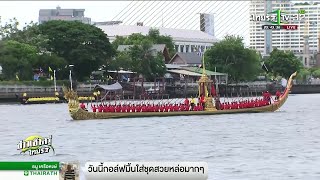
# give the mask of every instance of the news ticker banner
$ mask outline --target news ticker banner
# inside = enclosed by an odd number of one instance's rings
[[[208,164],[204,162],[89,162],[85,164],[85,174],[86,180],[106,180],[104,179],[113,180],[207,180],[208,176]]]
[[[30,180],[64,180],[66,176],[75,178],[75,180],[106,180],[104,179],[113,180],[207,180],[208,176],[208,164],[204,162],[87,162],[84,168],[80,168],[79,163],[51,162],[0,162],[0,178],[5,180],[9,179]]]

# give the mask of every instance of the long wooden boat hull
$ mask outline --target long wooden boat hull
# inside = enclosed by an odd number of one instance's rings
[[[201,115],[208,115],[225,114],[246,113],[251,113],[268,112],[272,112],[278,109],[276,104],[272,104],[264,107],[252,108],[248,109],[237,109],[209,111],[187,111],[165,112],[145,112],[123,113],[115,113],[93,112],[88,112],[84,110],[80,109],[75,113],[72,113],[71,116],[74,120],[98,119],[107,119],[124,118],[128,118],[149,117],[161,117],[176,116],[180,116]]]
[[[286,89],[283,94],[279,99],[279,100],[269,105],[260,107],[250,108],[238,109],[218,110],[196,111],[184,111],[162,112],[134,112],[126,113],[94,112],[89,112],[79,108],[79,101],[77,100],[77,96],[75,92],[65,89],[65,96],[68,100],[69,110],[71,117],[75,120],[84,120],[103,119],[126,118],[150,117],[158,117],[179,116],[202,115],[230,114],[243,113],[252,113],[269,112],[273,112],[277,110],[285,103],[287,99],[292,86],[292,81],[294,76],[297,74],[295,73],[291,75],[288,81]]]

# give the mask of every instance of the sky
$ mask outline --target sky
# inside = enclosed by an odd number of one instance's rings
[[[129,1],[0,1],[0,15],[2,19],[2,23],[7,21],[15,16],[22,25],[31,21],[38,22],[39,9],[54,9],[59,5],[62,9],[66,8],[85,9],[85,16],[90,18],[95,22],[99,21],[122,20],[126,24],[134,24],[139,21],[144,22],[144,25],[157,27],[162,26],[170,28],[199,30],[199,13],[214,13],[216,37],[221,38],[228,34],[239,35],[245,38],[246,45],[249,40],[249,1],[235,1],[231,2],[225,1],[137,1],[133,2]]]

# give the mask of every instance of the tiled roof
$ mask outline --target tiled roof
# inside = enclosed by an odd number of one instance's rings
[[[152,44],[151,50],[156,50],[158,52],[163,52],[163,51],[166,46],[165,44],[154,44],[153,46]],[[117,49],[119,51],[121,51],[130,50],[128,49],[134,45],[119,45]]]
[[[159,29],[160,35],[165,35],[170,36],[175,40],[185,41],[198,42],[216,42],[218,41],[215,37],[201,31],[197,30],[178,29],[166,28],[162,27],[158,27],[155,29]],[[143,35],[147,35],[151,27],[144,26],[128,25],[116,25],[112,26],[108,25],[97,25],[97,27],[103,30],[109,37],[122,36],[128,36],[134,33],[140,33]]]
[[[184,60],[185,60],[187,64],[201,64],[202,62],[202,57],[200,56],[195,52],[192,52],[188,53],[177,53],[175,54],[179,56]]]

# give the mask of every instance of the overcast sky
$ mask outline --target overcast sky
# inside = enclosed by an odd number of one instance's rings
[[[248,40],[249,24],[249,1],[232,1],[234,2],[218,1],[213,2],[211,1],[170,1],[164,2],[142,1],[138,2],[124,1],[55,1],[0,1],[0,16],[2,17],[2,21],[5,22],[14,17],[16,17],[21,24],[23,24],[31,21],[38,22],[39,9],[54,9],[59,5],[62,9],[66,8],[85,9],[85,16],[90,18],[94,21],[122,20],[126,24],[134,24],[138,21],[143,21],[145,26],[161,26],[180,29],[199,29],[199,15],[196,13],[215,13],[215,27],[216,37],[221,38],[227,34],[236,34],[244,37],[247,45]]]

